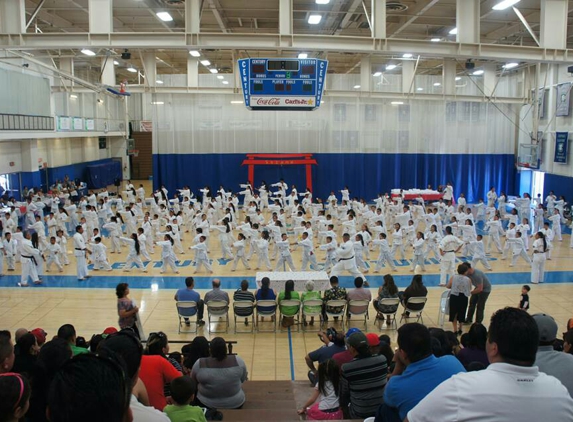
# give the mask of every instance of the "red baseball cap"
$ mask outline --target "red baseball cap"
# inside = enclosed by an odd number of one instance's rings
[[[368,341],[368,345],[371,346],[378,346],[380,343],[379,336],[374,333],[369,333],[365,335]]]
[[[35,337],[39,347],[40,346],[44,344],[46,340],[47,334],[42,328],[36,328],[30,332],[35,336]]]
[[[103,332],[102,334],[106,334],[108,335],[113,334],[118,332],[118,330],[114,327],[107,327]]]

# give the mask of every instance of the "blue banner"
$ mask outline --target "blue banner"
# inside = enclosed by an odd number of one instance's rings
[[[555,149],[554,162],[563,164],[567,163],[568,147],[568,132],[556,132],[556,142]]]

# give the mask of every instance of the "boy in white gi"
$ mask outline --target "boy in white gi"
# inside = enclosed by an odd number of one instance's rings
[[[525,245],[523,241],[521,232],[516,232],[516,237],[513,239],[511,239],[512,255],[512,263],[508,266],[512,267],[516,265],[517,260],[520,256],[531,266],[531,260],[528,255],[525,249]]]
[[[107,256],[107,248],[101,241],[101,237],[96,237],[94,240],[95,243],[91,243],[90,246],[92,248],[92,252],[94,256],[94,270],[102,270],[111,271],[112,269],[108,261]]]
[[[196,269],[194,273],[198,273],[202,266],[204,265],[207,271],[211,274],[213,274],[213,271],[209,261],[208,252],[206,242],[206,236],[201,235],[199,239],[199,243],[189,248],[196,251]]]
[[[276,241],[276,245],[278,249],[279,255],[276,267],[275,266],[275,271],[283,270],[284,269],[283,265],[287,265],[292,271],[296,271],[292,258],[290,250],[290,245],[286,232],[281,235],[282,240]]]
[[[52,263],[55,264],[59,271],[59,272],[63,272],[63,268],[59,258],[61,254],[61,250],[60,246],[56,243],[56,239],[53,235],[50,239],[50,242],[45,251],[46,257],[46,272],[49,272]]]
[[[240,232],[238,235],[238,240],[231,245],[235,248],[236,252],[234,258],[231,271],[236,271],[237,265],[240,259],[246,269],[249,270],[251,269],[247,260],[245,256],[245,241],[246,237]]]
[[[483,241],[483,236],[478,234],[476,240],[469,241],[469,246],[472,253],[472,260],[471,262],[472,268],[476,268],[478,262],[482,263],[487,270],[493,270],[486,257],[485,248]]]
[[[314,248],[312,240],[309,237],[309,233],[305,231],[302,234],[302,240],[296,243],[302,247],[302,262],[301,271],[306,271],[310,262],[310,270],[317,270],[318,266],[315,254],[314,253]]]
[[[373,245],[378,246],[379,248],[379,255],[375,266],[374,273],[379,273],[382,267],[386,262],[395,272],[396,268],[394,262],[393,256],[388,243],[387,239],[387,235],[384,233],[380,233],[379,238],[372,241]]]

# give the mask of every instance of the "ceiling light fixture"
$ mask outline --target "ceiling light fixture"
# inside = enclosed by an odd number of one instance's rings
[[[133,67],[131,66],[127,68],[127,72],[128,71],[132,73],[136,73],[137,71],[138,70]]]
[[[421,87],[419,87],[418,86],[417,91],[422,91],[425,89]]]
[[[449,32],[450,35],[457,35],[458,31],[458,28],[456,27],[452,29]]]
[[[519,63],[513,62],[503,65],[502,67],[507,70],[510,69],[514,68],[519,66]]]
[[[213,74],[217,74],[218,72],[218,70],[214,68],[208,70]]]
[[[159,84],[160,85],[165,83],[161,80],[156,80],[156,84]]]
[[[76,99],[79,97],[77,95],[73,94],[71,94],[70,97],[70,99]]]
[[[441,38],[440,38],[434,37],[436,38],[433,38],[429,41],[434,42],[440,42],[441,40]]]
[[[484,70],[479,69],[481,70],[477,70],[472,73],[472,75],[477,76],[483,75],[484,74]]]
[[[113,64],[117,66],[118,64],[119,66],[119,62],[115,60],[114,59]]]
[[[189,53],[192,57],[200,57],[201,55],[199,51],[195,50],[190,50]]]
[[[306,53],[299,53],[298,55],[298,59],[306,59],[308,58],[308,54]]]
[[[313,25],[318,24],[319,24],[322,18],[322,15],[314,14],[313,14],[308,17],[308,23]]]
[[[105,102],[101,99],[97,99],[97,103],[102,104]]]
[[[390,71],[396,68],[398,66],[394,64],[389,64],[387,65],[386,66],[386,70]]]
[[[361,87],[361,85],[356,85],[352,88],[356,89],[360,89]]]
[[[455,81],[460,81],[462,78],[458,76],[459,77],[455,77]]]
[[[493,10],[504,10],[518,3],[521,0],[503,0],[492,7]]]
[[[405,58],[412,58],[413,56],[413,54],[409,53],[404,53],[402,57]]]
[[[330,2],[330,0],[315,0],[315,3],[321,5],[329,4]]]
[[[441,86],[441,83],[440,82],[436,82],[432,85],[435,87],[437,87]]]
[[[224,80],[221,82],[225,85],[228,85],[229,83],[229,81]]]
[[[164,105],[164,102],[162,101],[158,101],[154,102],[151,102],[152,105]]]
[[[165,22],[168,22],[173,21],[173,18],[170,13],[166,12],[162,11],[164,12],[157,12],[156,15],[159,19]]]
[[[200,63],[205,66],[208,66],[212,63],[208,60],[201,60]]]
[[[383,73],[379,71],[377,72],[376,72],[372,75],[375,77],[380,77],[382,74]]]
[[[243,104],[243,101],[237,100],[239,101],[235,100],[230,102],[232,103],[230,104]]]
[[[218,74],[217,79],[223,80],[224,78],[224,76],[220,75],[219,76]]]
[[[81,52],[86,55],[89,56],[95,56],[96,54],[96,53],[89,49],[82,49]]]
[[[402,105],[405,103],[401,101],[393,101],[392,100],[391,105]]]

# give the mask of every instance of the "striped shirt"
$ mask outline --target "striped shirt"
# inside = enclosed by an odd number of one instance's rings
[[[247,301],[254,302],[255,298],[253,293],[247,290],[244,291],[240,289],[234,292],[233,299],[234,302],[241,301]],[[236,308],[235,313],[240,316],[250,316],[253,312],[253,308]]]
[[[350,403],[350,416],[354,419],[362,419],[374,416],[379,407],[383,403],[384,389],[387,379],[387,360],[382,354],[369,357],[361,358],[356,358],[350,362],[342,365],[341,377],[340,396],[341,408]]]

